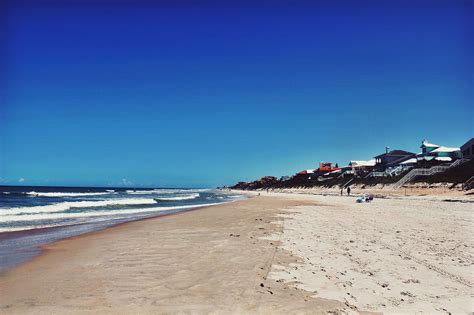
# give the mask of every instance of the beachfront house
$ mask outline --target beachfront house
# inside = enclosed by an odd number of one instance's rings
[[[374,159],[370,159],[372,160],[351,160],[348,165],[349,170],[343,170],[343,174],[348,174],[348,175],[352,174],[358,176],[364,176],[368,173],[374,168],[376,164],[376,160]]]
[[[338,170],[340,169],[337,164],[337,162],[335,166],[334,167],[332,162],[320,162],[320,165],[318,169],[316,170],[323,172],[329,172],[333,171]]]
[[[474,138],[472,138],[469,140],[461,146],[461,148],[462,158],[467,159],[474,159]]]
[[[376,162],[375,158],[371,160],[366,161],[362,160],[352,160],[348,163],[350,167],[359,169],[362,168],[371,168],[375,166]]]
[[[449,147],[441,146],[436,144],[430,143],[426,140],[423,140],[420,147],[422,152],[417,155],[419,160],[426,160],[428,161],[433,159],[439,161],[448,162],[461,157],[461,149],[456,147]]]
[[[313,169],[306,169],[308,170],[303,170],[297,173],[296,175],[305,175],[312,174],[316,171]]]
[[[414,153],[402,150],[396,150],[388,151],[387,147],[387,152],[374,157],[375,161],[375,165],[376,169],[380,170],[384,170],[390,167],[394,167],[399,165],[403,162],[416,157],[416,154]]]

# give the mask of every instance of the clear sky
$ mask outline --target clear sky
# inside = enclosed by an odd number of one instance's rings
[[[76,1],[13,0],[0,3],[0,181],[5,184],[42,185],[99,185],[212,187],[267,175],[285,175],[316,166],[319,161],[333,161],[345,166],[351,159],[368,159],[384,151],[385,146],[417,152],[422,139],[448,146],[459,146],[474,135],[473,107],[473,1],[279,1],[259,2],[151,1]]]

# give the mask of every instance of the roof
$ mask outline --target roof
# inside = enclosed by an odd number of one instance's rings
[[[456,148],[444,147],[442,146],[430,152],[431,153],[448,152],[453,152],[460,151],[460,148]]]
[[[422,143],[421,148],[422,146],[429,147],[441,147],[438,145],[430,143],[426,140],[423,140]]]
[[[308,170],[304,170],[297,173],[298,174],[302,175],[305,174],[310,174],[314,173],[314,170],[312,169],[306,169]]]
[[[410,159],[409,159],[405,161],[400,163],[401,164],[410,164],[417,163],[418,159],[416,158],[412,158]]]
[[[415,153],[410,152],[402,150],[393,150],[387,153],[381,154],[377,156],[374,157],[376,158],[380,158],[384,156],[406,156],[415,155]]]
[[[452,161],[452,158],[450,157],[435,157],[435,160],[442,161]]]
[[[462,148],[466,147],[474,143],[474,138],[469,139],[466,143],[465,143],[460,147]]]
[[[371,166],[375,166],[376,163],[375,159],[370,160],[366,161],[362,160],[351,160],[349,164],[350,166],[355,167],[362,167]]]
[[[341,172],[341,169],[337,169],[339,170],[335,170],[327,173],[322,176],[328,176],[328,175],[337,173]]]

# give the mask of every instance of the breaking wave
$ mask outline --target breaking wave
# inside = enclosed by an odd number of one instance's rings
[[[120,217],[135,214],[145,213],[149,212],[150,213],[174,210],[187,209],[193,209],[193,208],[217,205],[216,203],[208,203],[210,204],[205,204],[181,206],[159,207],[153,207],[134,209],[121,209],[98,211],[87,211],[71,213],[56,213],[52,212],[40,213],[38,212],[33,214],[16,216],[0,216],[0,223],[17,222],[39,221],[44,220],[55,220],[60,219],[81,218],[107,216],[120,216],[118,217],[113,217],[116,219]],[[21,229],[13,226],[12,228],[0,228],[0,231],[13,230]],[[25,226],[20,228],[25,230]]]
[[[71,209],[76,208],[80,208],[101,207],[113,205],[137,205],[156,204],[156,201],[153,199],[144,199],[132,198],[130,199],[117,199],[94,201],[85,201],[67,202],[63,202],[55,204],[40,206],[25,207],[9,208],[0,208],[0,222],[3,222],[3,218],[6,216],[20,215],[28,215],[40,213],[62,212]],[[69,216],[73,213],[68,213]]]
[[[105,195],[113,193],[113,191],[103,192],[86,192],[82,193],[66,192],[39,192],[31,191],[33,192],[28,192],[25,194],[29,196],[46,197],[69,197],[86,196],[90,196]]]
[[[154,199],[156,200],[165,201],[169,201],[186,200],[190,200],[198,198],[201,195],[198,193],[192,193],[194,194],[186,195],[171,197],[160,197]]]

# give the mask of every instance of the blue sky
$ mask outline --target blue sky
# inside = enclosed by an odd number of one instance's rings
[[[382,152],[385,146],[417,151],[422,139],[448,146],[459,146],[474,134],[472,81],[473,75],[472,1],[372,1],[276,2],[175,2],[171,5],[148,1],[69,1],[17,0],[2,3],[3,26],[0,34],[0,181],[9,184],[38,185],[107,185],[211,187],[269,175],[283,175],[316,166],[319,161],[333,161],[345,166],[352,159],[368,159]]]

